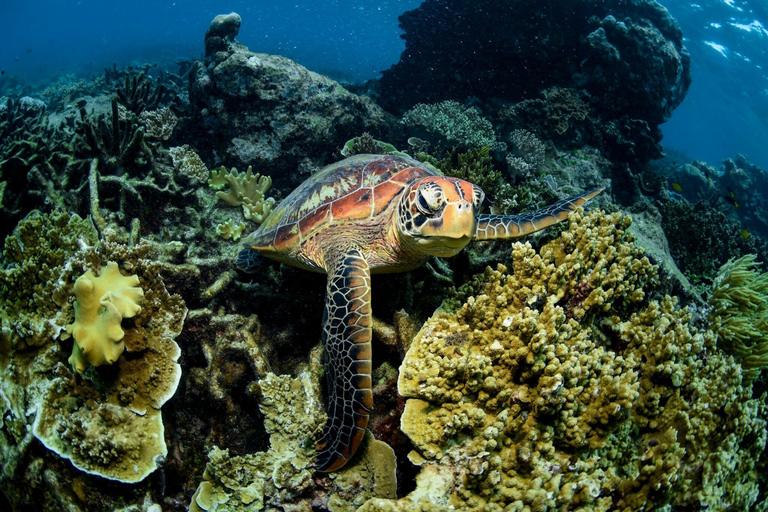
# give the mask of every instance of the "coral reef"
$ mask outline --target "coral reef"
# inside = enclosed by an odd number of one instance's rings
[[[139,282],[138,275],[123,276],[115,262],[108,262],[97,278],[90,269],[75,281],[73,289],[77,298],[74,304],[75,322],[66,326],[67,333],[74,338],[73,352],[69,361],[78,373],[83,373],[89,365],[96,366],[115,363],[124,350],[123,338],[125,334],[120,324],[124,318],[132,318],[142,311],[140,304],[144,295],[143,290],[137,286]]]
[[[487,0],[478,3],[458,0],[430,0],[398,18],[407,44],[399,62],[384,72],[379,84],[382,104],[387,108],[404,110],[418,103],[430,103],[450,99],[462,101],[469,98],[503,98],[513,101],[534,97],[539,91],[553,87],[575,87],[584,89],[594,98],[593,106],[608,118],[616,119],[624,115],[643,120],[654,126],[664,121],[684,97],[690,84],[690,60],[678,25],[665,8],[652,0],[595,3],[584,0],[563,2],[556,0],[532,3],[522,1],[506,2]]]
[[[167,452],[161,408],[173,395],[181,378],[180,350],[175,341],[187,311],[180,297],[167,293],[157,263],[146,258],[152,246],[146,243],[131,247],[104,238],[97,246],[97,233],[90,222],[66,213],[41,214],[36,212],[28,216],[7,240],[3,254],[0,319],[6,343],[2,350],[2,388],[4,419],[0,437],[3,454],[2,489],[18,503],[33,502],[57,508],[67,502],[67,508],[80,501],[93,504],[102,497],[80,498],[70,490],[51,501],[52,484],[38,474],[53,469],[63,478],[90,474],[124,482],[138,482],[154,471]],[[71,372],[65,362],[72,343],[60,335],[71,322],[75,308],[69,299],[78,277],[88,270],[78,286],[78,301],[82,301],[75,326],[84,321],[82,314],[91,270],[105,266],[101,277],[90,280],[96,290],[118,267],[105,265],[107,260],[116,262],[136,278],[112,275],[123,289],[135,285],[145,292],[140,312],[134,307],[135,319],[125,330],[124,342],[126,357],[120,357],[113,365],[87,369],[82,377]],[[30,456],[40,460],[35,470],[19,463]],[[97,480],[85,480],[81,490],[98,488]],[[114,304],[120,296],[96,291]],[[59,457],[69,459],[75,468],[62,466]],[[48,450],[42,449],[31,440],[38,439]],[[127,292],[135,302],[135,291]]]
[[[755,255],[749,254],[737,259],[730,260],[721,267],[715,280],[709,300],[711,307],[709,318],[711,329],[717,333],[719,345],[727,351],[735,356],[744,369],[745,380],[750,382],[756,379],[764,368],[768,368],[768,273],[760,273]]]
[[[226,159],[229,165],[244,168],[252,164],[256,171],[266,167],[280,189],[292,189],[307,177],[310,172],[332,162],[345,142],[364,131],[381,140],[388,140],[387,134],[396,126],[396,121],[367,98],[352,94],[335,81],[315,73],[284,57],[252,52],[231,37],[237,32],[228,29],[223,37],[219,35],[218,22],[214,21],[215,28],[206,41],[207,52],[204,62],[196,64],[191,73],[189,94],[196,130],[207,142],[203,159],[218,166]]]
[[[252,386],[259,395],[259,407],[264,415],[264,423],[270,438],[268,450],[241,456],[231,456],[226,449],[213,448],[210,453],[203,480],[192,499],[191,511],[238,510],[254,510],[290,507],[297,509],[320,507],[333,511],[354,511],[370,498],[394,498],[396,489],[394,452],[384,443],[373,439],[369,434],[362,448],[360,462],[319,480],[313,477],[314,442],[326,420],[321,405],[321,351],[318,347],[314,352],[309,366],[295,378],[285,375],[279,376],[269,373]]]
[[[399,391],[408,398],[401,426],[415,446],[408,458],[421,468],[415,491],[397,501],[375,500],[362,510],[548,510],[650,510],[660,506],[748,508],[758,500],[757,474],[766,440],[766,399],[755,399],[733,360],[714,350],[714,333],[693,328],[690,314],[669,297],[635,308],[653,280],[654,271],[624,232],[628,221],[593,213],[586,216],[573,215],[570,230],[535,253],[528,244],[515,244],[513,269],[488,270],[461,290],[457,298],[445,303],[422,328],[407,353],[400,371]],[[625,286],[640,269],[644,277]],[[614,258],[614,263],[605,266],[603,255]]]
[[[418,104],[404,114],[403,122],[411,134],[420,138],[425,139],[433,145],[449,148],[457,146],[462,149],[481,148],[485,146],[493,146],[496,140],[491,123],[480,115],[478,111],[472,107],[467,108],[456,101],[444,101],[436,104]]]
[[[768,252],[764,243],[754,237],[746,239],[740,234],[741,229],[738,223],[728,218],[722,210],[702,201],[693,204],[684,201],[664,201],[659,204],[659,209],[662,215],[661,225],[669,242],[670,252],[680,269],[693,284],[709,286],[713,281],[718,270],[730,257],[738,257],[752,253],[758,254],[760,260],[768,261]]]

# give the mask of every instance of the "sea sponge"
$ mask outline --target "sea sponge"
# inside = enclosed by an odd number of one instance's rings
[[[75,282],[74,291],[77,299],[74,305],[75,313],[75,321],[66,327],[67,333],[73,336],[75,341],[69,362],[79,373],[83,373],[89,365],[97,366],[114,363],[124,350],[123,338],[125,334],[121,326],[122,319],[135,317],[141,310],[140,303],[145,295],[139,286],[139,279],[137,275],[123,276],[120,272],[117,264],[110,261],[97,278],[90,269]]]

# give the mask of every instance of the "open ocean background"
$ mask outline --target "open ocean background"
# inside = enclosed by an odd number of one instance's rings
[[[172,63],[179,58],[203,58],[203,37],[214,15],[236,11],[244,18],[238,40],[254,51],[287,56],[312,70],[345,82],[362,82],[379,76],[379,72],[397,62],[404,47],[397,19],[401,13],[419,6],[421,0],[360,1],[345,0],[327,1],[303,0],[206,2],[198,1],[134,1],[130,2],[30,0],[3,0],[0,6],[0,70],[36,85],[61,75],[96,76],[115,62],[118,68],[150,62],[161,64]],[[661,2],[679,20],[692,61],[693,83],[684,102],[663,127],[665,148],[717,166],[723,159],[742,154],[766,170],[768,166],[768,2],[764,0],[703,0],[695,2],[668,0]]]

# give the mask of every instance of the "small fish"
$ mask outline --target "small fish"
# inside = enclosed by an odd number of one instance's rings
[[[749,230],[743,229],[740,231],[740,235],[745,239],[748,239],[750,236]]]
[[[679,183],[675,182],[673,184],[672,182],[672,187],[678,192],[682,192],[682,187]]]
[[[87,101],[83,99],[81,99],[77,101],[76,105],[78,108],[82,108],[86,106],[87,105]]]
[[[735,208],[739,208],[739,203],[738,205],[736,194],[729,188],[728,187],[728,191],[730,195],[731,196],[726,196],[725,199],[729,201]]]
[[[1,76],[5,74],[5,70],[1,70],[0,72],[0,76]]]

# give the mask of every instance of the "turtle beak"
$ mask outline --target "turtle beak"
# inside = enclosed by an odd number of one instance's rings
[[[475,233],[476,227],[476,220],[472,204],[464,200],[446,205],[442,215],[443,224],[440,230],[439,235],[447,239],[454,239],[457,241],[463,241],[462,246],[469,242]]]
[[[429,221],[421,229],[420,244],[443,248],[435,252],[435,256],[451,256],[456,254],[470,242],[475,233],[476,227],[476,221],[472,204],[463,200],[446,205],[440,218]]]

